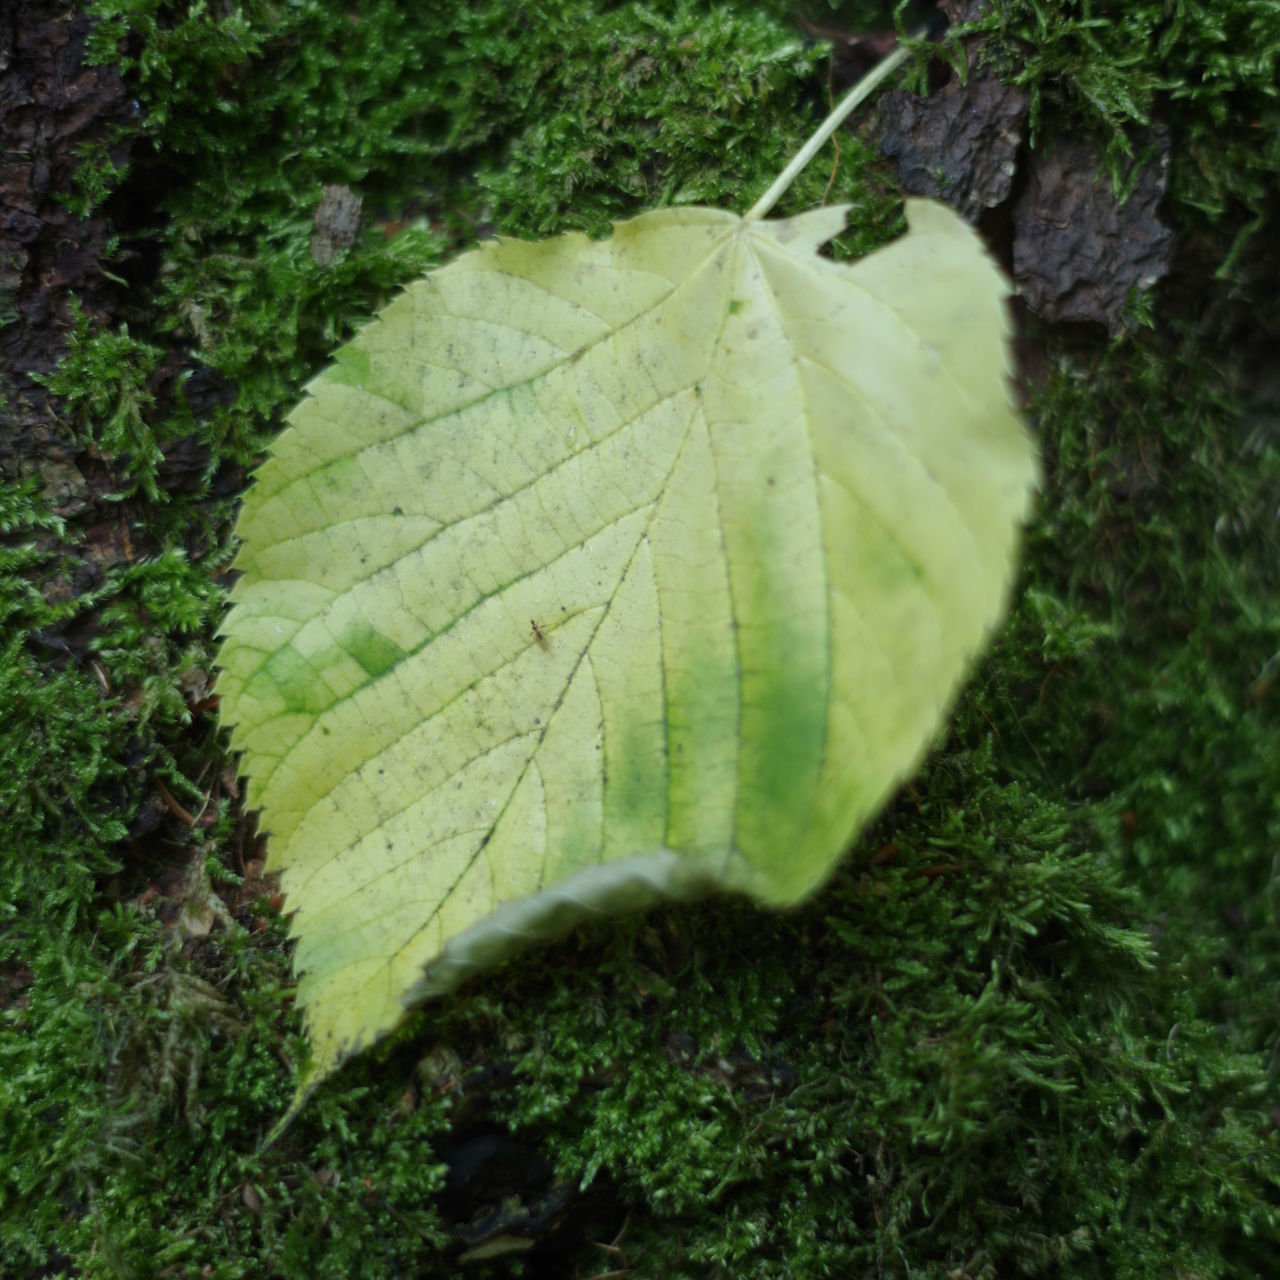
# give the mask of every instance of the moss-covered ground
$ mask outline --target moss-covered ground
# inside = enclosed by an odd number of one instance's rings
[[[0,491],[0,1276],[185,1276],[1198,1277],[1277,1275],[1280,1252],[1280,386],[1276,385],[1280,15],[1271,0],[995,0],[981,24],[992,64],[1032,92],[1034,143],[1086,132],[1115,166],[1153,118],[1173,136],[1165,216],[1179,237],[1174,270],[1124,337],[1030,327],[1029,412],[1047,467],[1011,617],[965,692],[945,738],[812,904],[776,918],[732,902],[657,911],[610,931],[583,929],[417,1014],[402,1033],[324,1088],[273,1149],[258,1144],[290,1098],[301,1042],[290,999],[289,947],[218,730],[210,685],[238,492],[309,375],[396,287],[490,230],[541,237],[677,200],[745,208],[806,136],[827,102],[828,45],[805,34],[792,4],[495,0],[196,4],[95,0],[94,58],[121,67],[139,106],[129,168],[87,153],[72,203],[112,224],[125,304],[108,327],[72,317],[50,427],[82,465],[15,467]],[[855,253],[898,228],[894,172],[848,135],[827,198],[861,202]],[[364,199],[357,242],[324,264],[310,250],[323,185],[345,184]],[[834,3],[809,16],[826,27],[892,26],[891,5]],[[832,172],[829,152],[792,188],[782,212],[820,202]]]

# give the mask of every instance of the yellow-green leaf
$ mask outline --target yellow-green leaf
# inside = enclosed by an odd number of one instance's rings
[[[845,224],[844,208],[768,223],[708,209],[666,209],[620,224],[609,241],[490,242],[408,288],[313,382],[246,499],[219,689],[293,920],[314,1081],[396,1025],[409,1004],[585,917],[728,889],[778,907],[809,895],[932,740],[967,665],[1002,612],[1036,464],[1007,387],[1005,282],[970,228],[942,205],[911,201],[908,235],[851,266],[816,253]]]

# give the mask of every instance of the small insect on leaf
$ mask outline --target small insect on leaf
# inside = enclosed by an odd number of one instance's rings
[[[535,619],[530,619],[531,635],[540,647],[547,648],[547,639],[545,634]]]

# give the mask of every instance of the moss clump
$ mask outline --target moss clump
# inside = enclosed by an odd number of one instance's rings
[[[875,834],[853,867],[813,907],[764,929],[753,912],[731,908],[665,915],[633,928],[613,967],[591,951],[535,988],[536,1012],[507,1015],[519,1032],[518,1085],[503,1112],[519,1132],[538,1131],[574,1179],[611,1178],[638,1213],[621,1244],[637,1274],[790,1276],[946,1274],[1121,1276],[1215,1273],[1233,1253],[1248,1275],[1249,1232],[1267,1233],[1257,1065],[1196,1019],[1180,968],[1166,965],[1134,922],[1137,903],[1096,856],[1082,850],[1077,814],[991,777],[999,772],[991,737],[975,758],[956,750],[942,755]]]
[[[1013,617],[964,695],[947,738],[820,898],[796,914],[769,918],[732,903],[653,913],[607,934],[584,929],[430,1009],[319,1094],[277,1148],[259,1154],[257,1142],[288,1101],[299,1054],[284,929],[256,881],[259,854],[211,715],[211,658],[236,497],[290,402],[335,344],[398,286],[486,228],[530,234],[588,228],[668,199],[746,206],[807,133],[825,100],[825,49],[795,27],[791,4],[447,4],[169,6],[154,0],[99,0],[94,55],[122,66],[141,105],[128,173],[87,156],[78,205],[114,223],[129,303],[112,320],[73,319],[44,452],[13,459],[0,498],[0,1081],[0,1272],[104,1276],[587,1275],[610,1268],[673,1276],[1259,1276],[1280,1240],[1280,1149],[1276,1128],[1277,848],[1280,443],[1253,332],[1276,326],[1276,300],[1260,291],[1248,323],[1195,263],[1224,264],[1243,228],[1258,231],[1227,268],[1248,287],[1274,227],[1276,38],[1265,3],[1130,5],[1103,21],[1080,4],[995,0],[979,23],[998,67],[1034,90],[1040,136],[1092,124],[1118,157],[1149,119],[1173,128],[1172,206],[1193,253],[1148,328],[1111,345],[1032,333],[1044,369],[1031,407],[1048,471]],[[898,216],[888,176],[849,138],[829,196],[861,206],[855,253],[884,240]],[[513,1189],[461,1180],[465,1154],[501,1135],[544,1161],[539,1204],[513,1209]],[[310,250],[323,188],[336,183],[364,198],[364,227],[326,262]],[[789,196],[796,209],[821,200],[831,169],[819,162]],[[535,1252],[501,1252],[523,1230]]]
[[[1224,275],[1234,274],[1236,256],[1273,216],[1277,174],[1280,168],[1280,21],[1270,0],[1190,0],[1171,5],[1159,0],[1137,0],[1114,6],[1028,0],[994,0],[981,16],[957,29],[957,35],[987,35],[982,56],[993,63],[1009,81],[1029,88],[1033,132],[1041,138],[1056,131],[1098,133],[1117,189],[1136,178],[1127,158],[1149,146],[1153,126],[1169,130],[1172,141],[1169,189],[1172,203],[1189,229],[1198,218],[1226,222],[1232,230],[1219,265]]]
[[[120,802],[119,788],[128,768],[113,752],[113,729],[120,718],[89,671],[79,672],[56,663],[58,639],[47,631],[66,611],[48,603],[30,580],[46,561],[37,540],[61,534],[64,524],[41,503],[35,481],[0,486],[0,529],[6,537],[0,548],[0,625],[6,638],[0,646],[0,715],[6,731],[0,736],[0,806],[5,814],[0,863],[4,878],[0,904],[0,962],[12,959],[24,938],[27,944],[50,928],[58,935],[84,923],[94,898],[96,877],[116,868],[111,849],[126,835],[128,811]]]

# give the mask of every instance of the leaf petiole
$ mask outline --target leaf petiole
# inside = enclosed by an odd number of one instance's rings
[[[759,220],[766,216],[798,175],[858,105],[871,95],[877,87],[910,57],[912,51],[901,42],[896,49],[885,57],[868,73],[856,83],[765,192],[744,216],[745,221]],[[916,35],[922,37],[927,33],[923,30]]]

